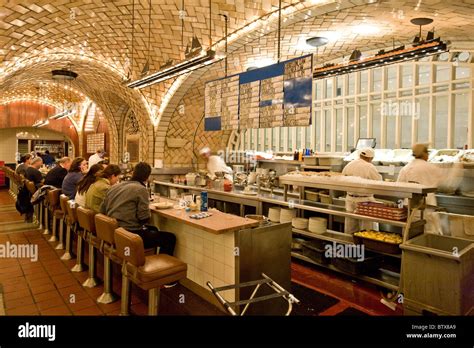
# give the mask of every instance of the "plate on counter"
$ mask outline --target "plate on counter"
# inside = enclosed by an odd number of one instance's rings
[[[242,191],[242,194],[247,195],[257,195],[258,193],[259,192],[251,191]]]
[[[160,203],[156,203],[152,204],[152,206],[158,209],[168,209],[173,207],[174,205],[174,203],[168,202],[158,202]]]

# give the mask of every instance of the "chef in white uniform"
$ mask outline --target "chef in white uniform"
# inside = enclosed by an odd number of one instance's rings
[[[224,160],[219,156],[215,155],[211,155],[211,151],[209,147],[206,147],[200,150],[200,154],[203,159],[207,161],[207,166],[208,174],[212,180],[216,177],[215,174],[217,172],[225,172],[224,178],[232,182],[233,181],[232,170],[229,166],[227,166]]]
[[[366,179],[382,181],[382,177],[372,163],[375,153],[372,148],[366,148],[359,151],[359,159],[353,161],[346,165],[341,173],[347,176],[354,176]],[[375,197],[371,194],[348,192],[347,193],[345,204],[346,211],[353,213],[357,207],[357,203],[375,201]],[[350,218],[345,218],[345,233],[349,233],[351,234],[358,231],[366,229],[377,229],[378,227],[376,223]]]
[[[428,163],[427,161],[429,157],[428,148],[426,144],[415,144],[412,148],[414,160],[401,169],[397,181],[400,182],[410,182],[432,187],[438,187],[444,176],[443,171],[435,165]],[[425,220],[426,218],[425,232],[430,233],[437,233],[435,218],[433,214],[436,208],[437,204],[435,193],[429,193],[426,199]],[[445,178],[447,181],[448,177]]]

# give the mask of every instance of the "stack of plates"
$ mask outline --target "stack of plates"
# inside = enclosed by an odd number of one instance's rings
[[[280,222],[283,223],[292,222],[292,220],[295,216],[296,218],[296,210],[294,209],[287,209],[283,208],[281,209],[280,218]]]
[[[308,230],[313,233],[322,234],[326,232],[327,230],[327,219],[325,218],[316,217],[313,217],[309,218]]]
[[[292,221],[292,226],[295,228],[299,229],[304,230],[308,228],[308,224],[309,220],[305,218],[293,218]]]
[[[268,218],[271,222],[280,222],[280,210],[282,210],[278,207],[273,207],[269,209]]]

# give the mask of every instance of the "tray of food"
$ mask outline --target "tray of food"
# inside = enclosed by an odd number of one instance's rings
[[[402,251],[399,246],[402,242],[402,238],[399,234],[395,233],[381,232],[369,230],[359,231],[353,234],[355,244],[362,244],[368,249],[375,251],[382,252],[390,254],[398,254]]]
[[[385,203],[367,202],[361,202],[357,204],[356,214],[381,218],[391,220],[401,221],[406,220],[407,216],[407,208],[402,208],[394,207],[390,204]]]

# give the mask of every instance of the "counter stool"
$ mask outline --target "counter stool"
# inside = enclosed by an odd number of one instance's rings
[[[84,287],[91,288],[96,286],[100,283],[96,276],[96,267],[95,263],[96,257],[96,253],[97,239],[94,235],[96,231],[95,225],[95,221],[94,217],[96,213],[89,209],[79,206],[77,209],[77,216],[79,225],[84,231],[83,237],[85,241],[89,243],[89,275],[82,285]]]
[[[61,249],[66,249],[60,260],[69,260],[72,258],[71,251],[71,229],[75,228],[76,223],[71,221],[68,212],[69,201],[69,197],[63,194],[61,194],[59,198],[60,200],[60,206],[63,213],[63,220],[60,226],[60,241],[56,249],[59,249],[59,246],[61,246]],[[64,223],[66,226],[66,237],[63,236],[63,227]],[[64,237],[65,239],[65,248],[64,247]]]
[[[187,265],[175,257],[164,254],[145,256],[143,240],[139,235],[129,232],[123,228],[118,228],[115,232],[115,239],[118,256],[122,259],[122,281],[121,310],[120,315],[128,315],[130,302],[130,281],[144,290],[148,290],[148,315],[158,315],[160,288],[161,286],[167,284],[186,278]]]
[[[42,224],[44,228],[43,235],[47,235],[50,234],[49,225],[49,213],[48,215],[49,207],[49,189],[46,194],[44,199],[39,203],[41,212],[40,214],[41,216],[42,214],[43,218]]]
[[[52,235],[48,241],[51,242],[55,242],[58,240],[57,235],[57,223],[58,219],[61,221],[63,217],[63,213],[60,207],[59,197],[61,193],[61,189],[52,189],[47,192],[47,196],[49,204],[47,208],[49,212],[53,215],[52,228]]]
[[[108,304],[116,301],[118,297],[113,291],[112,285],[113,277],[111,261],[121,265],[121,259],[116,255],[114,234],[118,226],[116,219],[107,216],[99,213],[95,215],[95,219],[96,233],[98,240],[100,243],[99,251],[104,255],[104,292],[98,297],[97,302],[99,303]]]
[[[36,220],[37,221],[39,225],[38,228],[41,229],[42,229],[42,222],[40,205],[38,204],[34,206],[34,213]],[[26,179],[25,180],[25,186],[26,188],[32,196],[36,191],[36,188],[34,183],[33,182]]]
[[[68,223],[69,230],[70,231],[73,230],[77,236],[77,246],[76,253],[77,257],[75,266],[71,270],[71,272],[83,272],[86,268],[83,262],[84,249],[83,244],[83,240],[84,230],[80,228],[78,224],[77,205],[73,200],[69,200],[67,205]],[[69,241],[72,245],[72,237],[70,233]],[[67,254],[67,249],[65,254]]]

